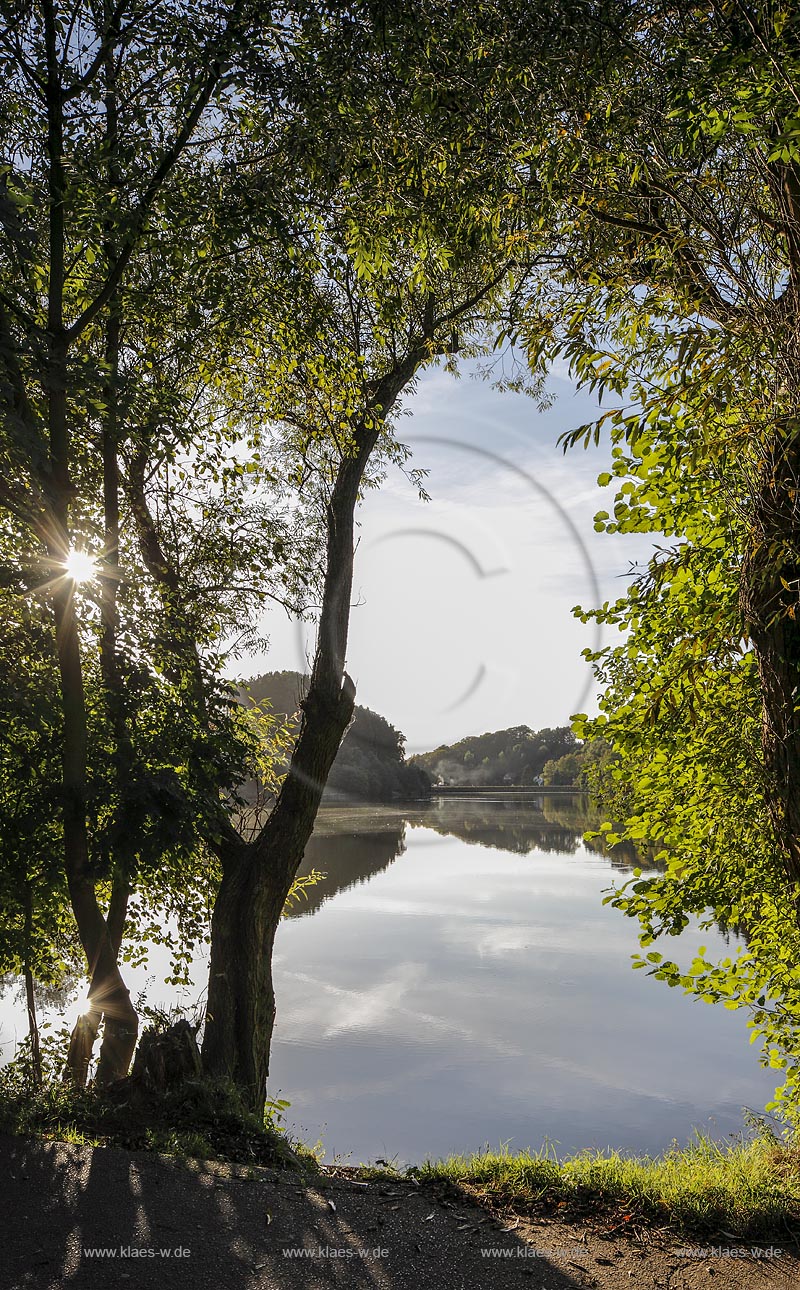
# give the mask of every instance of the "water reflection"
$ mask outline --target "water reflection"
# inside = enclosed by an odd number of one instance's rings
[[[609,849],[602,837],[583,842],[584,833],[598,827],[602,818],[583,795],[541,795],[525,799],[481,798],[435,798],[429,802],[395,807],[342,806],[324,808],[298,873],[302,877],[315,870],[325,875],[288,911],[288,918],[299,918],[313,914],[338,892],[364,882],[384,870],[406,851],[407,829],[430,830],[443,837],[455,837],[466,843],[524,856],[534,852],[573,855],[583,846],[607,858],[613,869],[629,874],[641,861],[632,844],[626,842]]]
[[[700,1124],[720,1136],[741,1128],[743,1105],[760,1112],[774,1092],[774,1081],[759,1066],[741,1015],[695,1001],[630,969],[630,955],[638,949],[636,925],[602,902],[602,894],[638,863],[632,850],[584,843],[581,834],[599,823],[581,799],[543,795],[530,800],[446,799],[411,806],[324,807],[302,868],[327,874],[280,927],[276,947],[277,1022],[269,1083],[270,1094],[291,1100],[290,1123],[305,1140],[323,1139],[329,1158],[341,1151],[357,1161],[394,1156],[409,1161],[511,1141],[514,1147],[540,1147],[547,1137],[565,1151],[609,1146],[656,1153]],[[155,946],[149,967],[127,970],[134,996],[146,985],[150,1005],[189,1007],[174,986],[164,986],[169,951]],[[678,962],[689,962],[702,944],[724,956],[724,937],[692,926],[667,949]],[[0,998],[0,1042],[25,1032],[24,1014]],[[195,999],[206,983],[207,962],[199,957],[192,969]]]
[[[419,822],[441,834],[460,838],[465,842],[521,855],[536,851],[574,854],[581,840],[581,831],[552,818],[543,799],[535,799],[529,804],[501,799],[475,800],[460,800],[444,798],[433,801]]]
[[[428,804],[324,808],[303,866],[328,875],[282,925],[276,946],[277,1025],[271,1063],[269,1094],[291,1100],[290,1121],[304,1138],[323,1141],[329,1158],[342,1151],[356,1160],[395,1156],[408,1161],[510,1141],[517,1147],[539,1147],[547,1137],[566,1151],[595,1146],[656,1153],[700,1125],[721,1136],[741,1128],[743,1105],[760,1111],[774,1093],[774,1081],[759,1067],[742,1016],[696,1002],[630,969],[630,955],[638,950],[636,925],[602,902],[603,893],[638,863],[631,848],[617,848],[609,855],[581,840],[583,831],[599,824],[580,799],[544,796],[527,801],[445,798]],[[691,926],[668,950],[678,962],[691,960],[701,944],[724,951],[723,936]]]
[[[297,918],[316,913],[320,906],[339,892],[358,884],[367,882],[373,876],[387,869],[392,862],[405,851],[405,821],[389,821],[384,829],[360,832],[348,832],[346,822],[341,832],[329,829],[332,822],[326,819],[309,841],[298,875],[302,877],[315,870],[324,875],[288,908],[286,917]]]

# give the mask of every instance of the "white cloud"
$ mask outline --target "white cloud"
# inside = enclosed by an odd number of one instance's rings
[[[560,431],[590,418],[597,408],[591,399],[573,392],[544,413],[524,396],[498,393],[487,384],[434,370],[422,379],[401,433],[413,450],[413,465],[431,468],[426,485],[434,500],[423,504],[405,478],[395,469],[382,490],[369,494],[361,511],[348,661],[361,702],[384,714],[408,736],[409,750],[421,750],[471,734],[521,723],[537,726],[564,724],[573,711],[593,709],[595,684],[580,651],[602,643],[596,628],[578,623],[570,612],[577,602],[586,608],[623,593],[629,563],[650,551],[650,541],[595,534],[592,519],[597,509],[608,509],[609,491],[597,487],[596,475],[608,465],[608,448],[562,452],[554,445]],[[274,645],[269,656],[247,670],[307,666],[314,640],[273,613],[266,624]]]

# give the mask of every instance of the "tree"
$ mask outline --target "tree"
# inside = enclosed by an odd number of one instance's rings
[[[551,759],[545,763],[542,773],[545,785],[550,786],[572,786],[577,782],[581,768],[581,760],[578,754],[571,753],[555,760]]]
[[[277,455],[303,489],[309,470],[321,481],[311,506],[328,537],[320,644],[287,796],[301,806],[302,826],[278,837],[288,809],[282,794],[269,829],[287,849],[269,899],[295,868],[319,791],[353,704],[342,677],[352,559],[353,510],[362,485],[377,483],[383,460],[404,455],[386,431],[397,398],[426,361],[457,349],[509,272],[509,245],[482,211],[473,211],[467,231],[456,229],[437,157],[415,172],[431,136],[425,112],[410,113],[418,133],[398,134],[400,167],[414,180],[408,197],[381,178],[367,193],[362,171],[372,143],[362,120],[356,161],[340,122],[334,135],[357,181],[347,196],[319,129],[331,107],[320,92],[320,69],[335,73],[348,47],[350,110],[381,102],[383,44],[368,16],[354,24],[349,13],[274,14],[236,0],[226,9],[172,5],[60,6],[49,0],[39,9],[23,4],[0,33],[8,156],[3,195],[4,274],[0,342],[4,384],[2,503],[20,534],[15,580],[53,609],[61,701],[63,871],[90,972],[91,1037],[105,1017],[99,1080],[126,1073],[138,1026],[118,964],[127,917],[158,873],[177,877],[194,844],[213,844],[231,859],[218,904],[221,925],[230,872],[258,850],[232,838],[233,789],[248,757],[248,740],[219,681],[221,655],[212,642],[231,626],[249,632],[264,570],[282,562],[287,530],[252,499],[241,509],[233,488],[245,465],[223,459],[243,445],[262,487],[278,478],[258,455],[259,436],[281,402],[289,409]],[[242,567],[228,519],[252,531],[253,558]],[[302,65],[291,68],[292,22],[309,42]],[[289,172],[312,201],[283,208]],[[87,669],[96,659],[99,707],[87,704]],[[263,1026],[247,1036],[235,1020],[239,1046],[263,1048]],[[99,551],[99,605],[91,584],[91,550]],[[408,110],[413,86],[405,69],[396,82]],[[207,1039],[211,1055],[222,1013],[214,1008]],[[257,989],[256,944],[243,970]],[[200,490],[183,487],[200,456]],[[239,55],[241,75],[234,96],[227,75]],[[147,643],[146,624],[158,605],[156,640]],[[299,107],[299,124],[276,112],[290,102]],[[225,576],[251,574],[225,597]],[[383,200],[384,215],[369,232],[369,213]],[[259,130],[257,166],[245,149]]]
[[[292,228],[291,253],[284,260],[260,240],[240,249],[235,274],[250,266],[247,308],[269,322],[251,334],[236,326],[231,373],[219,395],[246,428],[247,472],[255,488],[269,488],[276,460],[282,463],[281,477],[299,489],[305,509],[322,521],[326,550],[319,586],[317,646],[296,746],[274,807],[255,837],[237,828],[235,818],[208,839],[222,870],[212,921],[209,993],[202,1062],[209,1073],[236,1081],[254,1108],[262,1108],[275,1006],[270,963],[275,929],[311,830],[327,777],[353,710],[354,690],[344,671],[353,570],[355,508],[364,489],[377,484],[388,461],[406,459],[394,433],[401,401],[427,363],[479,349],[498,301],[527,263],[528,250],[509,232],[499,232],[494,212],[466,202],[476,185],[476,163],[461,155],[461,142],[442,130],[391,42],[368,21],[334,20],[328,13],[292,88],[305,110],[298,113],[299,143],[314,181]],[[178,542],[168,543],[163,521],[175,501],[174,485],[143,455],[126,480],[144,562],[161,599],[161,621],[175,626],[163,634],[179,668],[202,689],[196,621],[177,567],[198,519],[184,508]],[[492,187],[515,200],[518,183],[512,163],[492,152]],[[315,98],[313,114],[306,112],[311,72],[328,84],[335,75],[340,94],[329,119],[330,101]],[[257,133],[265,121],[257,100],[246,104],[245,118]],[[258,199],[265,181],[254,171],[248,188]],[[387,148],[375,152],[376,120]],[[171,489],[173,502],[152,503]]]
[[[392,283],[382,274],[379,293],[392,323],[384,333],[377,309],[373,312],[369,278],[361,287],[353,264],[340,244],[327,262],[326,273],[336,308],[323,341],[331,347],[325,365],[299,363],[295,398],[301,400],[298,421],[316,401],[332,411],[336,432],[306,421],[296,449],[318,475],[325,512],[327,545],[316,650],[297,743],[273,810],[256,838],[247,842],[229,832],[215,844],[223,872],[213,914],[207,1021],[203,1047],[204,1066],[209,1073],[236,1081],[256,1109],[263,1107],[275,1006],[271,970],[272,944],[283,906],[309,838],[327,777],[353,711],[355,691],[344,670],[353,572],[355,509],[381,436],[388,434],[401,396],[427,362],[451,346],[454,323],[466,334],[477,326],[483,300],[497,287],[498,269],[482,255],[478,267],[469,262],[436,274],[427,270],[423,287],[416,287],[413,276],[418,267],[411,258],[410,284],[398,249],[398,280]],[[350,380],[330,389],[327,373],[350,369]],[[314,350],[320,347],[319,331],[308,337]],[[339,290],[349,309],[339,307]]]
[[[121,783],[132,770],[130,736],[121,696],[127,682],[119,655],[119,379],[125,356],[121,299],[128,273],[146,255],[166,199],[202,123],[218,122],[225,107],[227,70],[246,31],[257,48],[256,8],[236,0],[229,6],[193,6],[191,23],[180,4],[143,5],[134,0],[100,6],[44,0],[42,4],[21,3],[0,29],[1,107],[5,152],[2,180],[2,295],[0,299],[0,366],[3,378],[0,504],[20,535],[17,573],[28,593],[45,598],[53,616],[61,701],[63,871],[89,970],[92,1027],[106,1018],[98,1078],[106,1081],[127,1072],[138,1025],[117,961],[132,881],[130,846],[118,832],[113,855],[99,871],[90,840],[87,769],[90,742],[77,571],[90,572],[85,547],[100,534],[100,669]],[[113,883],[105,909],[97,879]]]
[[[800,661],[797,608],[798,494],[796,346],[800,273],[797,101],[799,80],[796,15],[761,3],[726,5],[711,2],[703,7],[618,4],[597,15],[595,72],[581,83],[571,77],[550,137],[542,140],[539,121],[531,154],[532,180],[561,256],[561,271],[542,280],[511,328],[539,364],[545,354],[564,353],[582,384],[621,400],[600,421],[618,432],[617,447],[681,453],[681,467],[714,484],[724,478],[742,525],[737,582],[745,630],[754,647],[763,715],[764,788],[788,883],[794,890],[800,878],[800,729],[795,699]],[[627,498],[620,497],[611,523],[624,523],[632,512]],[[600,425],[582,428],[569,442],[599,436]],[[658,500],[644,490],[639,505],[658,508]],[[662,511],[667,536],[674,532],[671,517]]]
[[[635,844],[642,859],[634,877],[608,899],[640,923],[643,954],[635,957],[634,966],[707,1002],[747,1010],[754,1038],[762,1042],[764,1064],[784,1071],[785,1082],[774,1105],[796,1120],[800,1062],[796,1022],[800,936],[767,805],[766,784],[770,772],[761,745],[761,701],[757,660],[746,639],[739,590],[740,552],[747,539],[740,516],[729,508],[729,492],[722,480],[712,492],[708,482],[683,471],[681,453],[642,448],[616,460],[618,489],[630,482],[632,491],[618,493],[627,509],[624,527],[660,534],[666,522],[679,543],[674,550],[658,552],[619,600],[590,615],[627,631],[624,643],[598,651],[592,658],[603,691],[599,718],[579,718],[579,734],[599,736],[616,748],[616,760],[598,763],[592,786],[607,815],[599,834],[605,845]],[[714,962],[702,948],[691,963],[681,965],[653,945],[680,933],[692,919],[739,934],[742,943]]]

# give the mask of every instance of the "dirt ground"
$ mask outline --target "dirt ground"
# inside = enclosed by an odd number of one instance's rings
[[[0,1290],[119,1290],[184,1290],[312,1290],[330,1286],[398,1290],[511,1290],[515,1287],[577,1290],[581,1287],[645,1290],[800,1290],[800,1249],[785,1242],[755,1252],[723,1234],[707,1244],[684,1242],[664,1231],[622,1229],[610,1219],[574,1223],[543,1219],[530,1222],[491,1212],[472,1196],[405,1182],[359,1182],[343,1171],[334,1171],[307,1184],[291,1173],[206,1162],[177,1162],[151,1154],[0,1137],[2,1240],[0,1244]]]

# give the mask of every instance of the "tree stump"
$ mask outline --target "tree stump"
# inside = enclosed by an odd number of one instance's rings
[[[196,1038],[197,1030],[186,1019],[181,1019],[161,1032],[152,1026],[145,1029],[140,1038],[133,1065],[131,1078],[133,1083],[156,1092],[163,1093],[188,1081],[195,1081],[201,1078],[201,1060]]]

